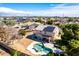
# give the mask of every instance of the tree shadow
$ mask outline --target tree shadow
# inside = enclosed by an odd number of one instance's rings
[[[70,56],[79,56],[79,48],[75,48],[77,49],[74,49],[67,54]]]

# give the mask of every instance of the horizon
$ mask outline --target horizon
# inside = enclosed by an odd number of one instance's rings
[[[79,17],[79,3],[0,3],[0,16],[55,16],[64,17],[62,16],[67,17]]]

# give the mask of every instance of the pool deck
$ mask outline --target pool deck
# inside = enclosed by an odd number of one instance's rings
[[[12,48],[16,50],[21,52],[30,56],[37,56],[35,55],[28,50],[27,47],[33,42],[35,42],[33,40],[26,38],[27,39],[23,39],[14,41],[15,42],[11,45],[9,46]]]

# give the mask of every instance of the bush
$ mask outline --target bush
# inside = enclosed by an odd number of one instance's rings
[[[19,32],[20,35],[24,36],[26,34],[26,30],[20,29]]]
[[[73,39],[69,42],[69,43],[72,48],[78,48],[79,46],[79,40]]]
[[[18,52],[20,51],[13,50],[11,53],[12,56],[21,56],[22,53]]]
[[[61,49],[65,52],[69,51],[68,50],[68,48],[64,45],[65,46],[61,46]]]
[[[3,23],[5,23],[7,25],[11,25],[12,26],[16,24],[15,20],[4,20]]]

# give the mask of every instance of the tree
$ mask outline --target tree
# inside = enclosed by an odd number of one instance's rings
[[[62,39],[66,41],[71,40],[74,36],[74,34],[72,30],[70,29],[65,28],[63,31],[64,33],[65,34],[61,36]]]
[[[74,49],[79,47],[79,40],[73,39],[71,40],[70,40],[69,44],[73,49],[74,47]]]
[[[66,40],[64,39],[69,40],[70,40],[74,38],[75,39],[79,39],[78,35],[79,37],[79,25],[77,24],[64,24],[66,25],[62,25],[60,26],[64,34],[63,36],[62,34],[62,39]]]
[[[69,22],[74,21],[74,18],[70,17],[69,17],[67,21]]]
[[[17,35],[15,34],[17,33],[15,29],[7,27],[8,28],[0,27],[0,41],[6,44],[8,44],[12,42],[12,41],[16,39],[14,37],[13,39],[11,38],[15,36],[13,35]]]
[[[79,30],[73,32],[76,34],[74,36],[74,38],[79,40]]]
[[[79,48],[79,25],[78,24],[64,24],[64,25],[62,25],[60,27],[61,28],[64,34],[63,35],[61,35],[61,40],[60,41],[61,42],[61,45],[59,44],[59,45],[64,52],[67,53],[68,55],[74,55],[75,54],[75,55],[78,55],[75,53],[74,52],[78,52],[78,50],[76,50],[77,48]],[[75,49],[76,51],[74,51]],[[58,42],[57,43],[58,44]],[[73,51],[74,51],[74,52]],[[72,52],[73,52],[73,53]]]
[[[18,33],[23,36],[26,34],[26,30],[20,29]]]
[[[51,20],[50,17],[47,21],[47,24],[52,25],[53,24],[53,20]]]
[[[45,23],[41,18],[40,16],[37,21],[36,19],[35,22],[44,23]]]

